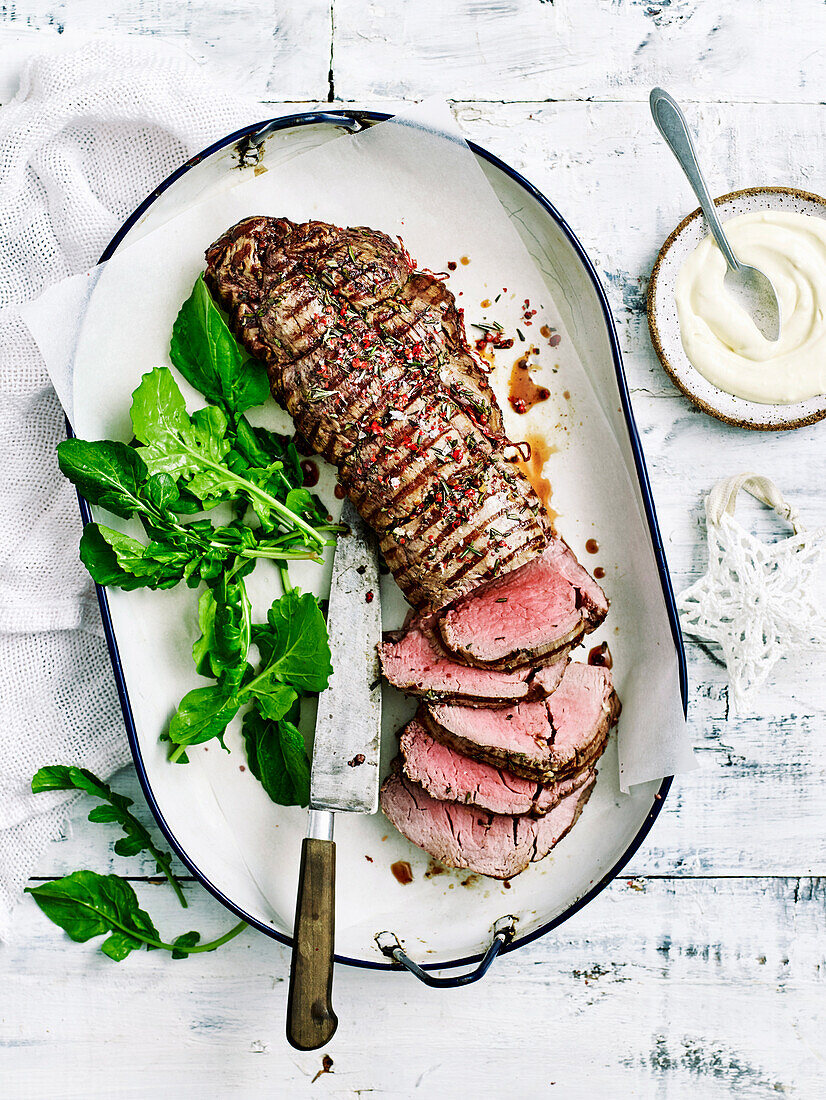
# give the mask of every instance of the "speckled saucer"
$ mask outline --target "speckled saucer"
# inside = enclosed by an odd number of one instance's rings
[[[647,306],[650,333],[653,345],[665,369],[676,386],[703,411],[734,426],[755,430],[787,430],[814,423],[826,417],[826,395],[793,404],[763,404],[735,397],[719,389],[703,377],[689,362],[681,343],[675,296],[676,279],[683,263],[708,233],[707,223],[698,208],[682,221],[663,244],[654,266],[649,284]],[[735,216],[763,209],[773,209],[826,218],[826,199],[794,188],[767,186],[736,191],[714,200],[724,222]]]

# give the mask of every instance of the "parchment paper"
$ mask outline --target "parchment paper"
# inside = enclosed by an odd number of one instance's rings
[[[598,539],[606,587],[614,607],[606,625],[617,626],[617,605],[633,604],[635,623],[623,623],[619,637],[610,639],[615,675],[628,712],[639,692],[645,699],[646,723],[620,722],[619,759],[623,787],[692,767],[679,700],[676,663],[647,530],[638,508],[628,511],[629,500],[636,500],[635,473],[629,470],[568,333],[564,329],[541,275],[460,134],[446,105],[432,101],[357,135],[346,135],[275,169],[247,179],[216,198],[205,200],[118,254],[108,266],[133,275],[123,285],[131,307],[137,292],[149,308],[162,296],[163,309],[143,310],[159,348],[167,344],[172,319],[202,264],[200,249],[236,220],[253,213],[285,214],[297,221],[313,217],[344,224],[366,224],[400,236],[421,267],[444,271],[449,260],[459,265],[449,284],[466,310],[466,323],[499,321],[511,337],[517,328],[540,350],[534,381],[549,388],[553,397],[520,417],[507,404],[508,380],[514,360],[530,344],[517,341],[512,350],[497,352],[493,381],[513,439],[541,436],[555,449],[542,473],[551,481],[558,527],[591,570],[596,561],[582,552],[580,533]],[[57,284],[27,310],[25,318],[46,359],[68,417],[74,422],[72,349],[77,336],[77,326],[99,271]],[[180,292],[174,293],[164,273],[171,253],[180,256]],[[549,324],[562,338],[554,349],[538,331]],[[537,313],[527,328],[522,315],[525,299]],[[118,356],[129,355],[129,341],[120,340]]]
[[[682,718],[676,657],[627,441],[615,436],[617,394],[601,384],[595,392],[575,347],[577,335],[566,332],[543,276],[443,104],[432,101],[358,135],[344,135],[254,176],[227,172],[224,184],[151,232],[140,226],[108,264],[54,287],[26,310],[26,320],[46,359],[59,395],[78,434],[85,438],[130,437],[129,399],[143,372],[168,361],[168,341],[175,316],[203,265],[203,249],[236,220],[258,213],[368,225],[400,237],[421,266],[439,272],[456,263],[449,282],[469,323],[498,321],[509,336],[519,328],[527,340],[497,353],[493,381],[512,439],[529,438],[552,453],[538,474],[550,481],[557,527],[589,570],[600,564],[612,607],[606,623],[574,657],[585,661],[589,647],[605,639],[613,654],[615,682],[624,706],[617,739],[600,763],[601,782],[582,820],[556,853],[515,880],[504,904],[494,888],[474,894],[441,880],[388,887],[387,860],[412,857],[410,846],[377,819],[341,821],[340,863],[350,889],[339,897],[338,928],[351,953],[364,955],[380,920],[429,927],[430,957],[453,957],[484,937],[505,903],[529,927],[566,905],[609,867],[638,810],[622,810],[620,791],[695,766]],[[157,739],[182,693],[200,684],[188,655],[197,630],[191,591],[109,593],[144,760],[173,833],[192,832],[192,806],[215,827],[204,838],[210,859],[188,850],[237,903],[286,931],[290,928],[303,814],[274,807],[246,769],[238,728],[228,734],[229,757],[215,745],[194,749],[186,769],[167,766]],[[533,379],[552,395],[521,417],[508,405],[508,382],[515,359],[529,346],[537,347]],[[384,761],[395,753],[393,734],[411,708],[389,688],[385,698]],[[278,590],[276,578],[264,562],[249,581],[255,612],[261,617]],[[382,593],[385,627],[398,626],[407,608],[393,581],[386,578]],[[330,571],[299,562],[290,568],[294,583],[323,593]],[[289,418],[271,402],[254,417],[278,430],[289,430]],[[319,492],[335,515],[334,471],[323,468]],[[539,332],[546,324],[562,338],[555,348]],[[191,410],[203,401],[181,384]],[[589,538],[600,543],[595,557],[584,550]],[[268,856],[275,840],[279,857],[275,867]],[[183,771],[188,800],[180,798]],[[525,300],[536,313],[525,320]],[[365,914],[363,898],[374,899]]]

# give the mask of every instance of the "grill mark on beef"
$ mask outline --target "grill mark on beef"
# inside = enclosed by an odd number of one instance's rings
[[[452,292],[431,273],[415,273],[409,257],[387,235],[364,228],[346,229],[317,222],[294,224],[285,219],[252,217],[231,228],[207,250],[206,282],[229,314],[230,325],[251,353],[268,363],[271,386],[313,448],[341,467],[341,484],[364,516],[380,530],[383,548],[405,594],[417,606],[443,607],[482,581],[529,561],[544,543],[547,527],[539,501],[522,475],[505,464],[500,412],[485,372],[471,355]],[[455,491],[464,477],[477,493],[457,514],[458,524],[444,516],[453,502],[438,502],[429,489],[444,477]],[[485,535],[485,528],[507,513],[517,517],[500,543]],[[420,445],[425,454],[396,442],[426,419]],[[384,446],[365,445],[375,429]],[[463,553],[469,544],[478,542],[481,555]]]

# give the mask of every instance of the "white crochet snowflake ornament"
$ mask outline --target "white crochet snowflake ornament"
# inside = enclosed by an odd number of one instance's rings
[[[729,692],[733,713],[742,710],[747,695],[764,684],[778,659],[826,645],[826,621],[813,598],[818,586],[815,574],[826,557],[826,531],[805,532],[796,510],[788,505],[770,479],[751,474],[741,474],[718,483],[706,499],[708,566],[706,574],[676,598],[682,625],[688,635],[720,645],[729,675]],[[763,543],[734,520],[735,501],[741,488],[770,507],[791,524],[795,534],[772,544]]]

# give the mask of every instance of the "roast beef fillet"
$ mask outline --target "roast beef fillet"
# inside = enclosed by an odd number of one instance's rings
[[[462,754],[511,772],[526,779],[545,784],[567,777],[595,763],[605,748],[610,728],[618,717],[620,705],[611,683],[610,672],[603,667],[571,662],[567,665],[557,688],[545,701],[521,703],[507,708],[483,709],[441,704],[424,704],[416,717],[435,739],[454,748]]]
[[[380,803],[385,816],[405,837],[443,864],[499,879],[507,879],[525,870],[531,862],[543,859],[574,825],[593,789],[595,779],[568,795],[543,817],[518,816],[491,813],[472,807],[435,799],[422,788],[403,775],[397,766],[381,787]]]
[[[549,522],[529,482],[507,458],[508,442],[502,431],[501,412],[483,371],[471,355],[453,295],[436,276],[418,271],[404,250],[384,234],[364,227],[345,229],[319,222],[295,224],[283,218],[251,217],[234,226],[208,249],[205,279],[243,346],[267,365],[273,395],[287,408],[312,448],[338,466],[341,483],[363,517],[376,529],[387,564],[410,603],[417,608],[441,608],[489,580],[533,560],[546,546]]]
[[[445,646],[464,662],[479,667],[510,670],[527,665],[551,661],[560,650],[567,650],[600,624],[608,612],[608,602],[602,589],[579,563],[570,549],[561,538],[553,536],[543,554],[517,569],[487,584],[455,603],[438,620],[438,629]]]
[[[566,779],[546,786],[514,775],[504,770],[462,755],[450,746],[440,743],[417,721],[413,720],[400,732],[400,749],[404,774],[435,799],[469,805],[498,814],[541,816],[549,812],[564,798],[590,781],[595,773],[592,765]]]
[[[509,672],[471,667],[458,661],[446,653],[436,633],[433,617],[420,617],[404,629],[386,633],[380,651],[383,674],[389,683],[408,694],[424,697],[432,701],[461,703],[467,706],[497,707],[510,705],[514,702],[544,698],[554,690],[560,681],[567,659],[561,654],[557,663],[541,668],[527,668]]]

